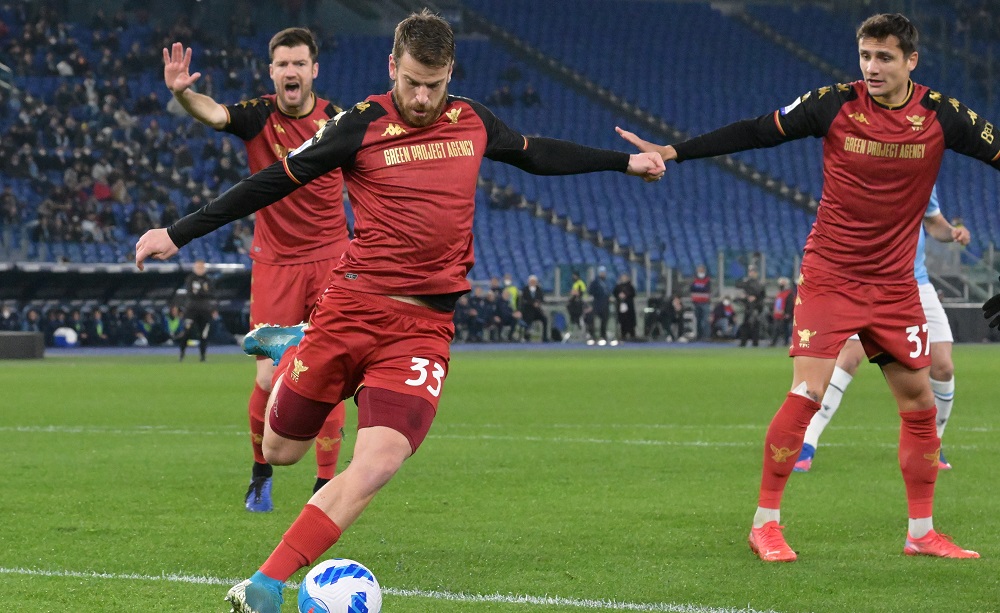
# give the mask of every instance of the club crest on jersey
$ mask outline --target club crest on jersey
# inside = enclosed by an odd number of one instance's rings
[[[819,332],[805,329],[803,330],[798,330],[797,333],[799,337],[799,348],[809,348],[810,344],[811,338],[815,336]]]
[[[449,111],[445,114],[448,118],[452,124],[457,124],[459,116],[461,112],[461,108],[456,108]]]
[[[391,122],[382,134],[382,136],[399,136],[408,132],[397,124]]]
[[[292,381],[297,382],[299,381],[300,375],[309,369],[309,367],[304,365],[304,363],[299,358],[293,358],[293,368],[290,372],[290,374]]]
[[[926,118],[925,116],[913,115],[911,116],[906,116],[906,119],[911,122],[911,127],[913,131],[919,131],[923,129],[923,124]]]

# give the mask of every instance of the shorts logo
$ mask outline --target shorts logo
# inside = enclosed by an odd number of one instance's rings
[[[780,463],[785,463],[788,459],[788,458],[793,456],[797,457],[800,449],[792,450],[785,447],[779,448],[772,444],[770,444],[770,448],[773,455],[772,456],[773,461]]]
[[[356,280],[359,276],[355,273],[345,273],[345,278],[349,280]]]
[[[811,338],[815,336],[818,332],[806,329],[804,330],[798,330],[797,333],[799,337],[799,348],[809,348]]]
[[[294,357],[293,362],[293,368],[290,372],[290,376],[293,382],[299,382],[300,375],[309,369],[300,359]]]

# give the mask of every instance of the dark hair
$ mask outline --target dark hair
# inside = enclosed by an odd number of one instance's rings
[[[291,27],[283,30],[274,35],[269,43],[269,58],[273,60],[275,49],[280,46],[284,46],[290,48],[304,45],[308,47],[312,61],[316,63],[318,56],[318,46],[310,30],[298,27]]]
[[[425,8],[419,13],[413,13],[398,24],[395,30],[393,49],[394,61],[399,62],[403,54],[408,52],[419,63],[432,68],[441,68],[449,65],[454,60],[455,54],[454,34],[449,24],[443,19]]]
[[[857,29],[857,42],[864,38],[871,38],[882,42],[891,35],[897,38],[901,49],[905,57],[908,57],[917,50],[918,40],[918,33],[914,25],[902,14],[897,13],[893,14],[880,14],[874,15],[865,20]]]

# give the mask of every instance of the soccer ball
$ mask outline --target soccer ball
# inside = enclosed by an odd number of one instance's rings
[[[298,594],[298,609],[300,613],[380,613],[382,599],[381,588],[371,571],[360,563],[353,560],[337,558],[324,561],[311,569],[301,583]]]
[[[57,347],[75,347],[78,343],[78,333],[73,328],[67,327],[59,327],[54,332],[54,345]]]

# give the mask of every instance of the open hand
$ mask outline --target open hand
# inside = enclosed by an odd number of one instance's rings
[[[633,145],[642,152],[658,152],[665,163],[674,160],[677,156],[676,152],[671,145],[663,146],[642,139],[632,132],[628,131],[616,126],[615,130],[622,138]]]
[[[186,90],[201,77],[200,71],[189,75],[192,50],[189,46],[186,50],[180,42],[174,42],[171,49],[163,48],[164,74],[164,80],[166,85],[174,94],[178,94]]]

